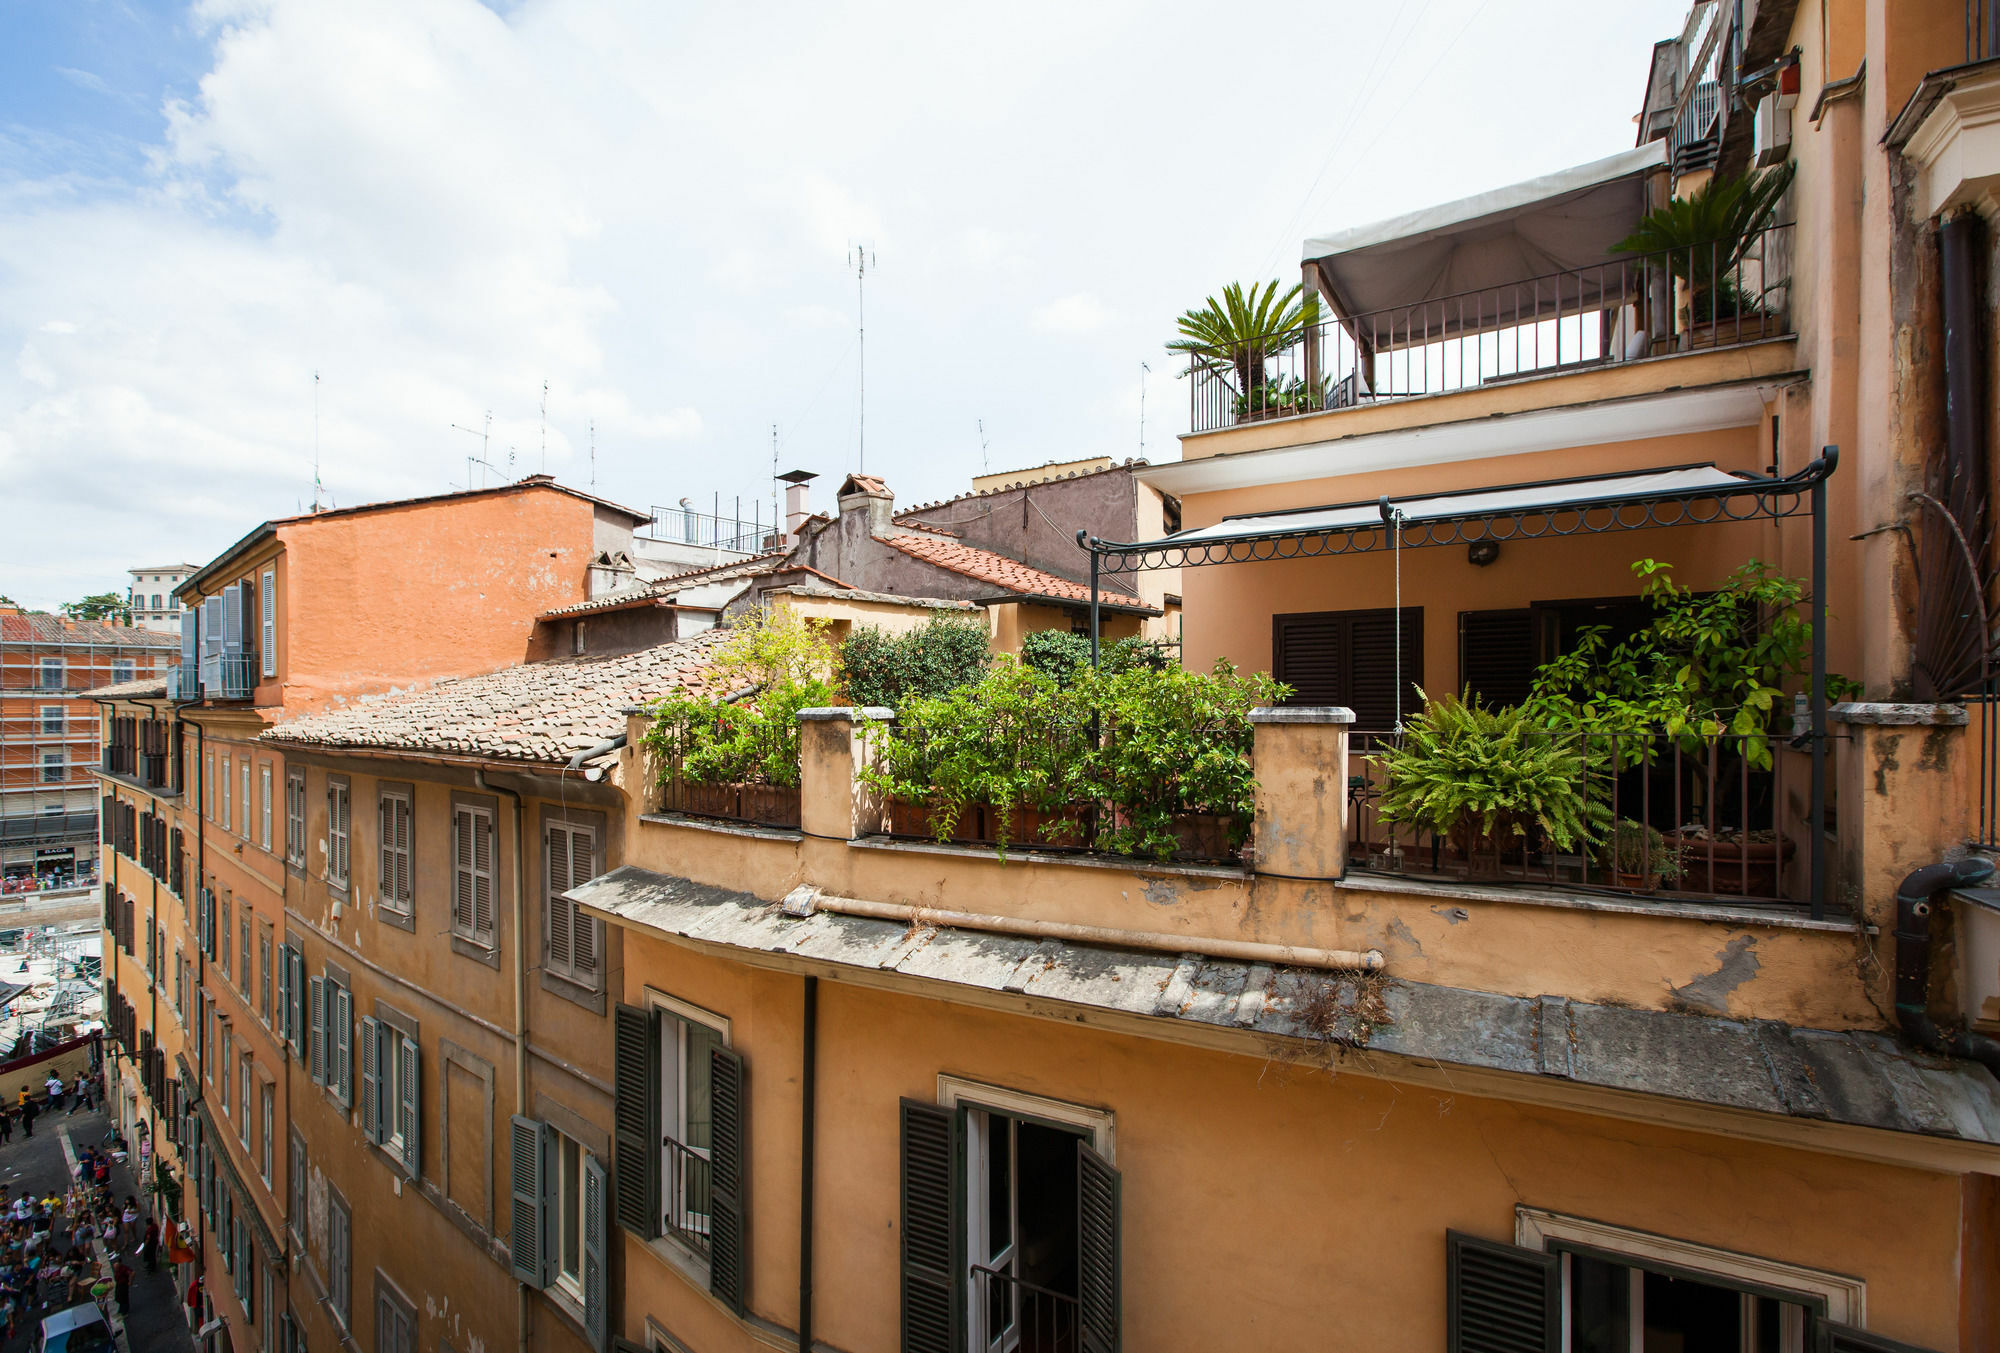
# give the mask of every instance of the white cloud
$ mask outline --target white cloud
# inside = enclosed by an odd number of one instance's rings
[[[1080,335],[1094,332],[1104,327],[1110,317],[1102,303],[1091,293],[1079,293],[1058,299],[1038,308],[1033,315],[1033,326],[1041,332],[1066,335]]]
[[[1348,50],[1364,66],[1390,26],[1371,10],[1255,4],[1227,26],[1194,5],[1027,1],[1001,9],[889,3],[693,7],[620,0],[370,0],[203,0],[193,15],[212,52],[198,89],[164,107],[139,177],[109,181],[98,160],[9,177],[8,163],[46,163],[48,146],[91,144],[92,129],[35,125],[35,110],[0,107],[0,476],[12,517],[0,540],[0,590],[43,604],[117,584],[137,555],[202,558],[310,494],[316,430],[322,477],[343,504],[463,483],[473,428],[492,410],[494,455],[531,470],[542,455],[541,388],[549,382],[548,468],[583,481],[594,423],[598,488],[626,502],[766,494],[771,423],[782,426],[787,460],[830,476],[852,467],[856,420],[853,241],[875,246],[867,296],[868,461],[909,502],[949,493],[979,468],[975,419],[1007,431],[993,455],[1026,462],[1130,447],[1139,360],[1152,359],[1147,438],[1159,454],[1186,415],[1160,349],[1180,309],[1296,246],[1296,236],[1379,214],[1373,205],[1456,195],[1604,153],[1627,140],[1653,40],[1678,26],[1682,0],[1609,7],[1564,0],[1528,26],[1467,0],[1437,4],[1439,31],[1478,24],[1410,100],[1392,139],[1423,155],[1351,154],[1332,143],[1347,114],[1338,83],[1316,83],[1264,121],[1203,117],[1184,97],[1197,87],[1207,108],[1269,108],[1270,33],[1303,50]],[[1476,75],[1535,64],[1576,76],[1514,89],[1508,118],[1475,128],[1462,115]],[[1280,234],[1329,149],[1337,155],[1303,228]],[[1410,50],[1390,63],[1386,87],[1409,91],[1436,54]]]

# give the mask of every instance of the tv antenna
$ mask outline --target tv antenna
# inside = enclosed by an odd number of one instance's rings
[[[319,431],[319,399],[321,378],[319,372],[316,368],[313,373],[313,479],[314,493],[312,511],[316,514],[321,510],[320,501],[321,491]]]
[[[780,507],[779,480],[779,455],[780,449],[779,426],[775,421],[771,426],[772,438],[772,474],[771,487],[773,510],[773,535],[781,534],[778,528]]]
[[[491,414],[489,409],[484,416],[482,428],[477,430],[457,424],[449,425],[454,429],[480,438],[482,446],[481,453],[477,456],[467,455],[467,471],[466,490],[472,491],[472,467],[476,464],[498,474],[497,467],[493,466],[488,457],[490,437]],[[481,489],[485,486],[482,478]]]
[[[982,456],[982,474],[989,472],[990,467],[988,457],[988,442],[983,427],[983,419],[977,419],[976,423],[979,433]]]
[[[541,393],[540,416],[541,420],[540,439],[540,456],[539,473],[546,474],[546,421],[549,384],[546,377],[542,384]]]
[[[875,263],[875,252],[867,245],[857,245],[849,250],[848,262],[857,272],[858,392],[858,432],[857,473],[865,473],[865,278],[868,268]]]
[[[595,484],[595,456],[594,433],[594,418],[589,423],[589,464],[590,468],[589,477],[590,486],[594,488]]]

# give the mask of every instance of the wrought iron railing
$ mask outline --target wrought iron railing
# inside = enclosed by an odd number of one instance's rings
[[[254,649],[243,652],[205,655],[200,661],[200,695],[211,699],[240,700],[252,698],[258,681],[259,659]]]
[[[1080,1348],[1081,1320],[1079,1298],[1028,1281],[1001,1270],[973,1264],[971,1271],[975,1286],[974,1299],[985,1341],[981,1347],[1017,1350],[1021,1353],[1071,1353]]]
[[[1977,746],[1978,800],[1973,832],[1974,844],[1989,850],[2000,850],[2000,675],[1989,675],[1983,681],[1976,697],[1968,700]]]
[[[1271,355],[1195,369],[1190,379],[1190,427],[1199,433],[1253,422],[1497,384],[1532,376],[1613,366],[1651,356],[1729,347],[1789,334],[1793,226],[1781,223],[1756,232],[1742,240],[1629,256],[1607,263],[1331,320],[1271,345]]]
[[[755,554],[774,547],[779,533],[774,522],[765,521],[758,515],[761,505],[753,503],[753,517],[749,519],[715,513],[701,513],[689,507],[653,507],[651,520],[643,532],[648,538],[731,552]]]
[[[1387,784],[1380,755],[1398,742],[1393,732],[1371,731],[1350,734],[1349,781],[1349,867],[1377,873],[1460,880],[1488,880],[1632,894],[1672,894],[1685,900],[1810,904],[1804,822],[1787,820],[1790,804],[1806,802],[1811,775],[1809,758],[1791,748],[1782,733],[1769,739],[1770,768],[1757,768],[1749,735],[1729,734],[1692,738],[1647,734],[1573,734],[1579,753],[1579,792],[1597,807],[1591,838],[1561,848],[1530,824],[1525,836],[1508,836],[1497,843],[1450,838],[1383,819],[1378,807]]]
[[[663,1139],[665,1154],[662,1184],[663,1228],[666,1233],[705,1258],[710,1252],[711,1206],[712,1189],[711,1163],[708,1157],[669,1136]]]

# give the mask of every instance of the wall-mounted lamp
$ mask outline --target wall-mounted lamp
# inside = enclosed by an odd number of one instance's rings
[[[1467,555],[1468,562],[1475,566],[1484,567],[1496,562],[1500,554],[1500,543],[1493,540],[1481,540],[1469,543]]]

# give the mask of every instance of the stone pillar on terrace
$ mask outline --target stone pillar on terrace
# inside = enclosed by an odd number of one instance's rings
[[[1349,729],[1356,716],[1343,707],[1283,706],[1252,709],[1250,717],[1254,730],[1253,764],[1256,780],[1253,866],[1257,872],[1311,879],[1340,877],[1345,871],[1347,846],[1348,762]]]
[[[882,797],[862,782],[858,774],[868,763],[867,723],[893,719],[893,712],[884,708],[819,707],[800,710],[801,827],[805,834],[848,841],[881,831],[884,805]]]

